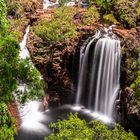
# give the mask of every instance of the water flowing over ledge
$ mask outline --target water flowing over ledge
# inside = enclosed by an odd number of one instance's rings
[[[120,85],[119,81],[120,77],[120,60],[121,56],[120,51],[120,42],[118,38],[113,34],[111,28],[114,26],[112,26],[108,28],[110,29],[100,30],[99,30],[87,45],[82,47],[80,52],[79,79],[77,92],[76,103],[78,105],[82,104],[83,105],[89,109],[93,111],[98,112],[98,114],[105,114],[103,115],[110,117],[108,118],[113,118],[114,109],[115,103],[115,101],[118,95]]]

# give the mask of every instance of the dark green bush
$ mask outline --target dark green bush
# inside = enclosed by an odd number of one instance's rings
[[[14,136],[16,132],[15,123],[14,118],[11,117],[9,112],[8,111],[6,104],[4,102],[0,102],[0,140],[14,140]]]
[[[0,13],[0,28],[1,26],[0,35],[0,100],[3,101],[7,102],[11,101],[12,97],[13,97],[12,93],[16,90],[17,86],[17,84],[22,83],[26,84],[28,88],[28,94],[24,94],[28,97],[31,98],[31,97],[36,98],[41,96],[38,95],[42,95],[43,91],[43,83],[40,77],[40,75],[38,71],[29,64],[30,63],[26,60],[19,60],[19,56],[18,58],[19,52],[19,45],[17,41],[13,38],[10,31],[9,30],[6,17],[6,13],[7,9],[6,8],[5,1],[2,0],[0,3],[1,12]]]
[[[6,18],[7,12],[6,3],[5,5],[5,0],[1,0],[0,3],[0,37],[1,37],[3,33],[4,33],[7,26],[7,22],[8,23]]]
[[[30,64],[28,60],[20,60],[19,57],[19,43],[13,38],[11,34],[6,16],[7,14],[7,10],[6,5],[4,0],[1,0],[0,3],[0,140],[14,140],[14,136],[16,132],[15,129],[15,123],[13,119],[8,111],[7,105],[13,98],[13,91],[14,93],[17,88],[18,83],[22,83],[26,84],[28,88],[26,96],[26,98],[24,96],[24,99],[36,98],[43,93],[43,83],[40,76],[39,72]]]
[[[39,97],[43,95],[43,82],[40,76],[40,74],[31,64],[28,60],[19,60],[18,56],[19,52],[19,46],[15,40],[10,36],[6,36],[2,38],[0,38],[0,61],[1,59],[0,68],[1,72],[0,73],[0,99],[3,101],[7,101],[11,100],[13,96],[12,93],[12,92],[16,90],[18,82],[19,83],[23,83],[27,85],[28,93],[23,95],[27,98],[35,98]]]
[[[96,0],[97,7],[98,5],[99,7],[99,11],[100,9],[101,13],[105,14],[106,13],[111,13],[111,11],[113,8],[114,4],[114,0]]]
[[[12,94],[11,94],[16,88],[16,72],[17,74],[16,68],[18,64],[18,56],[19,46],[15,40],[9,36],[5,36],[0,38],[0,72],[0,100],[4,101],[8,101],[12,98]]]
[[[5,101],[9,100],[10,97],[11,99],[10,91],[12,91],[14,89],[15,83],[14,79],[10,79],[11,77],[11,67],[10,63],[14,61],[16,62],[16,60],[17,59],[13,59],[17,57],[17,51],[13,49],[18,48],[14,40],[9,37],[8,35],[6,36],[7,25],[6,12],[7,12],[6,5],[4,0],[1,0],[0,3],[0,140],[14,140],[14,137],[13,137],[16,132],[13,118],[11,117],[8,111],[7,106],[4,102]],[[10,46],[12,47],[9,47]]]

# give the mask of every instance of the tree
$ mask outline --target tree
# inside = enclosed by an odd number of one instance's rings
[[[16,133],[15,124],[15,123],[8,110],[7,104],[12,100],[13,100],[13,91],[14,93],[17,88],[18,83],[23,83],[27,85],[27,90],[22,99],[22,101],[28,98],[36,98],[43,94],[43,80],[42,80],[39,72],[30,64],[29,60],[20,60],[18,56],[19,54],[19,42],[16,41],[12,36],[12,32],[10,32],[9,28],[8,21],[6,18],[7,10],[5,2],[5,0],[0,0],[0,140],[14,140],[14,134]]]

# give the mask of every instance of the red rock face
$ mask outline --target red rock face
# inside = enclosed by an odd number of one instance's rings
[[[19,129],[21,124],[21,120],[19,114],[19,113],[16,102],[14,101],[10,103],[9,102],[8,109],[12,117],[15,119],[16,123],[15,124],[17,129]]]

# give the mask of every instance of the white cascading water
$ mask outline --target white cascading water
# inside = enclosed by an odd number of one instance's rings
[[[89,109],[94,111],[93,115],[98,116],[100,113],[107,117],[112,118],[113,118],[113,114],[115,102],[116,99],[118,94],[120,85],[119,86],[120,70],[120,60],[121,56],[120,49],[120,42],[118,39],[112,32],[109,27],[109,29],[103,32],[99,31],[97,32],[93,38],[87,45],[82,47],[80,53],[80,66],[78,86],[77,92],[76,103],[78,105],[83,105]]]
[[[52,2],[49,0],[44,0],[43,3],[43,8],[44,10],[52,7],[59,7],[60,5],[59,0],[56,0],[56,2]],[[70,1],[65,3],[65,6],[69,7],[74,6],[77,4],[75,3],[79,1],[78,0],[74,1],[76,0],[72,0]]]
[[[56,0],[56,2],[52,2],[49,0],[44,0],[43,3],[43,8],[44,10],[49,8],[50,7],[58,7],[59,5],[59,0]]]
[[[37,101],[30,101],[30,100],[24,105],[19,104],[18,99],[16,96],[16,94],[14,94],[18,105],[19,113],[21,118],[22,124],[21,123],[21,128],[24,129],[31,131],[35,131],[39,133],[43,133],[41,134],[48,132],[48,128],[40,122],[42,121],[46,118],[45,117],[42,111],[43,105],[41,102]],[[31,26],[27,26],[22,42],[20,43],[20,47],[19,58],[22,59],[28,59],[26,58],[30,59],[30,54],[26,46],[26,44],[30,27]],[[18,88],[17,90],[21,92],[23,95],[24,93],[27,89],[26,88],[26,84],[22,83],[18,86]],[[30,65],[35,68],[33,65],[34,64],[30,61],[29,60]]]
[[[27,28],[26,28],[24,36],[22,42],[18,45],[20,45],[20,50],[19,55],[20,59],[23,59],[30,58],[30,55],[28,50],[26,46],[27,39],[30,27],[31,26],[27,26]]]

